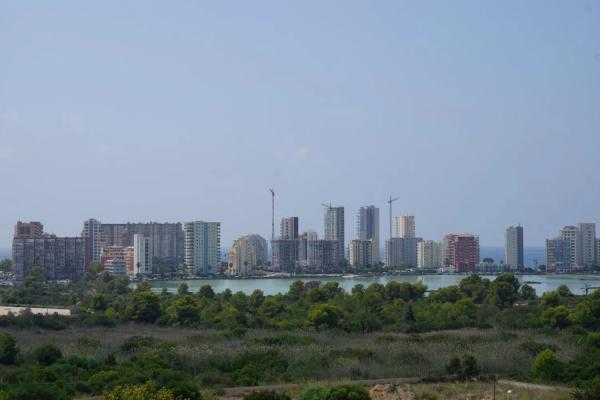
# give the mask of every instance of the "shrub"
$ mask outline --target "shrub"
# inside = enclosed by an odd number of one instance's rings
[[[543,351],[547,349],[554,351],[558,350],[555,345],[547,343],[529,342],[525,342],[520,345],[521,349],[526,353],[532,356],[536,356]]]
[[[370,398],[368,391],[364,387],[355,385],[344,385],[335,387],[328,391],[328,392],[323,400],[369,400]]]
[[[51,365],[62,357],[62,353],[60,349],[54,344],[49,343],[38,347],[33,351],[33,356],[36,361],[40,364],[46,366]]]
[[[146,336],[132,336],[123,341],[119,348],[122,352],[134,352],[139,350],[143,348],[147,348],[152,346],[156,343],[156,339],[152,337]]]
[[[321,386],[313,386],[315,387],[310,387],[303,392],[299,398],[299,400],[323,400],[331,389],[327,387]]]
[[[560,362],[553,351],[547,349],[538,354],[533,364],[532,369],[534,374],[539,377],[543,379],[550,380],[559,380],[564,369],[564,365]]]
[[[595,400],[600,399],[600,377],[597,377],[592,380],[579,384],[575,391],[573,392],[572,399],[575,400]]]
[[[19,350],[16,345],[16,340],[14,336],[8,333],[0,333],[0,363],[2,364],[9,365],[14,364],[16,356]]]
[[[592,333],[589,333],[586,339],[586,344],[591,347],[598,348],[600,349],[600,332],[596,332]]]
[[[134,386],[120,386],[105,394],[104,399],[107,400],[177,400],[174,394],[169,390],[165,388],[157,389],[152,382],[147,382],[146,384]]]
[[[290,400],[290,397],[285,394],[280,394],[274,391],[258,391],[250,394],[244,397],[244,400]]]
[[[14,384],[6,385],[0,384],[0,398],[3,400],[67,400],[69,398],[65,392],[53,385],[45,384],[34,382],[29,382],[21,384]]]
[[[452,356],[448,361],[446,364],[445,369],[446,367],[446,372],[450,375],[461,375],[462,373],[462,364],[460,358],[456,356]]]
[[[463,366],[462,371],[463,376],[468,377],[473,377],[479,375],[480,371],[477,361],[472,355],[467,355],[463,357],[462,366]]]

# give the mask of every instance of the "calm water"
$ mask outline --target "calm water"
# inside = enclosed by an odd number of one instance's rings
[[[217,293],[229,288],[233,292],[241,291],[248,294],[256,289],[260,289],[266,294],[274,294],[287,292],[290,285],[296,280],[309,281],[319,280],[323,282],[338,282],[341,287],[349,292],[354,285],[361,284],[366,286],[376,282],[384,284],[390,281],[408,282],[412,283],[421,282],[434,290],[439,288],[458,284],[465,275],[424,275],[420,276],[395,276],[373,277],[355,277],[351,278],[337,277],[302,278],[240,279],[205,280],[194,280],[186,281],[190,290],[194,292],[204,285],[210,285]],[[518,277],[522,283],[527,282],[534,287],[539,295],[547,291],[555,290],[559,285],[566,284],[574,294],[582,294],[585,283],[595,287],[600,287],[600,275],[523,275]],[[151,283],[157,292],[164,288],[174,293],[183,281],[155,281]]]

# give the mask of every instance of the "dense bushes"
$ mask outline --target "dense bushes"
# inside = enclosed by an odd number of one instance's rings
[[[9,365],[14,364],[16,356],[18,352],[18,349],[16,345],[16,340],[14,336],[8,333],[0,333],[0,364]]]

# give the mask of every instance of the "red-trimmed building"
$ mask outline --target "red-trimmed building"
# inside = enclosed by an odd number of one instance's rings
[[[443,248],[444,266],[453,268],[454,271],[460,273],[469,272],[473,272],[479,263],[480,261],[480,255],[479,236],[468,234],[449,234],[444,237]]]

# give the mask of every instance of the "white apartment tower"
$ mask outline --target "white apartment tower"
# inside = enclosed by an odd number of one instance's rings
[[[426,240],[417,243],[417,267],[420,269],[436,269],[442,267],[442,244],[438,242],[431,240]]]
[[[395,219],[395,237],[404,238],[415,238],[416,236],[415,217],[411,215],[404,215],[402,216],[397,216]]]
[[[369,260],[369,265],[374,265],[379,262],[380,240],[379,217],[379,209],[373,205],[369,206],[361,207],[358,212],[357,217],[357,238],[361,241],[371,241],[373,248],[371,252],[371,260]]]
[[[148,276],[152,274],[153,268],[153,252],[152,241],[150,238],[140,234],[135,234],[133,238],[134,244],[134,275]]]
[[[233,245],[229,254],[228,260],[229,264],[227,272],[229,275],[236,276],[247,276],[253,274],[257,266],[262,265],[267,262],[267,243],[265,239],[258,235],[245,235],[234,241]]]
[[[523,228],[520,226],[511,226],[506,230],[505,237],[505,263],[512,269],[520,269],[524,268],[523,233]]]
[[[569,246],[570,262],[570,266],[571,270],[576,270],[580,266],[581,254],[579,235],[579,229],[575,226],[566,226],[561,229],[560,234],[560,238],[569,242]]]
[[[185,266],[189,273],[196,275],[211,275],[219,272],[220,256],[220,222],[214,222],[194,221],[185,223],[184,232],[185,239],[184,248],[184,258]]]

